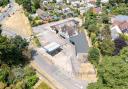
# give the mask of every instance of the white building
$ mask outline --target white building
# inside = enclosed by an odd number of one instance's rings
[[[111,34],[112,40],[114,40],[120,36],[118,35],[122,33],[119,27],[117,25],[111,28]]]
[[[108,3],[110,1],[108,0],[101,0],[101,3]]]
[[[63,0],[56,0],[57,3],[59,3],[63,2]]]
[[[112,27],[111,30],[111,34],[112,40],[113,40],[119,37],[119,33],[120,35],[121,33],[127,35],[128,35],[128,16],[120,15],[116,16],[115,16],[111,18]]]

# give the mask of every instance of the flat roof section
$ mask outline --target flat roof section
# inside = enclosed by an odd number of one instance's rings
[[[72,37],[70,37],[70,41],[75,45],[77,54],[82,53],[88,53],[89,47],[89,46],[84,33],[80,33],[76,36]]]
[[[44,47],[45,50],[50,53],[51,52],[52,52],[57,49],[60,48],[60,44],[56,43],[57,42],[53,42],[45,46]]]

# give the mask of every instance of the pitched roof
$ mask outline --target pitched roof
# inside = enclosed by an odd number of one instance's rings
[[[123,22],[124,21],[128,21],[128,16],[124,15],[118,15],[113,17],[112,18],[112,19],[118,21]]]
[[[117,25],[121,30],[128,29],[128,16],[122,15],[117,15],[119,16],[114,16],[112,19],[112,24],[113,26]]]
[[[123,21],[125,22],[122,22],[118,25],[121,30],[128,29],[128,22],[127,21]]]

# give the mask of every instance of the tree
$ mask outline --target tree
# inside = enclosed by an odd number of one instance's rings
[[[88,59],[92,62],[91,63],[95,65],[96,67],[98,65],[100,57],[100,52],[98,48],[91,48],[89,51]]]
[[[0,0],[0,8],[2,5],[2,7],[6,6],[9,2],[9,0]]]
[[[85,14],[85,20],[84,25],[86,29],[88,29],[89,25],[93,24],[96,25],[97,20],[96,22],[97,18],[96,20],[96,15],[91,12],[87,12],[89,13]]]
[[[29,44],[26,39],[24,39],[20,36],[16,35],[18,36],[16,36],[13,38],[11,40],[12,43],[15,44],[16,47],[20,49],[25,49],[28,45]]]
[[[104,56],[102,63],[99,65],[98,70],[99,79],[98,79],[97,83],[91,84],[88,86],[88,89],[128,89],[128,63],[123,60],[120,56],[116,56],[112,57],[106,56],[105,58]]]
[[[17,36],[13,38],[8,38],[5,36],[0,35],[0,89],[3,87],[5,88],[3,89],[32,89],[33,85],[38,81],[38,79],[36,75],[35,70],[31,68],[26,65],[27,64],[27,60],[26,62],[24,55],[23,57],[23,50],[26,49],[27,49],[28,43],[25,39],[23,39],[19,36]],[[28,88],[25,87],[27,86]],[[3,84],[4,82],[4,86]]]
[[[8,75],[10,71],[10,68],[7,66],[9,65],[3,64],[2,65],[0,68],[0,81],[2,82],[6,82],[7,80]]]
[[[119,15],[117,14],[128,15],[128,11],[127,13],[128,9],[127,6],[128,8],[127,4],[123,3],[120,3],[118,7],[114,7],[112,10],[112,14]]]
[[[32,13],[32,6],[31,8],[32,4],[32,1],[30,0],[16,0],[17,3],[23,6],[24,9],[31,13]]]
[[[104,24],[108,24],[109,22],[109,17],[107,15],[103,14],[102,17],[102,21]]]
[[[35,86],[35,84],[38,80],[37,76],[35,75],[31,76],[27,76],[26,78],[26,81],[27,89],[31,89],[34,84]]]
[[[23,62],[23,58],[22,53],[23,49],[27,48],[28,44],[28,42],[24,39],[23,39],[19,36],[13,37],[15,38],[8,39],[8,38],[4,36],[0,36],[0,59],[1,61],[6,63],[13,64],[13,63],[18,64],[22,62]]]
[[[101,0],[97,0],[96,5],[99,6],[100,6],[101,2]]]
[[[109,25],[104,25],[104,26],[100,33],[101,33],[102,40],[103,39],[111,39],[111,34],[110,30]]]
[[[41,0],[32,0],[32,2],[35,8],[36,9],[40,8],[40,4]]]
[[[120,52],[120,55],[122,59],[124,59],[127,63],[128,61],[128,47],[124,47]]]
[[[2,32],[2,25],[0,23],[0,36]]]
[[[115,45],[115,49],[116,48],[114,53],[115,55],[119,54],[119,53],[122,48],[127,46],[127,44],[122,38],[118,38],[114,40]]]
[[[91,32],[96,32],[98,29],[96,25],[97,24],[90,24],[88,27],[88,31]]]
[[[115,49],[115,46],[113,41],[110,40],[112,39],[105,39],[100,43],[100,47],[99,47],[101,51],[101,52],[103,55],[107,55],[111,56],[113,53]]]

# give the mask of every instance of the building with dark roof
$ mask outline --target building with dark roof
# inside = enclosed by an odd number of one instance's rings
[[[77,35],[69,38],[70,42],[75,45],[76,49],[76,54],[84,53],[88,53],[89,47],[87,40],[84,33],[80,33]]]

